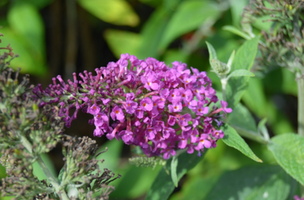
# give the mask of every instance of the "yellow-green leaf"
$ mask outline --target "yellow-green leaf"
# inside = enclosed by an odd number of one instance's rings
[[[133,26],[131,27],[137,26],[140,20],[139,19],[138,15],[134,12],[132,8],[127,2],[128,1],[120,0],[78,0],[79,4],[85,9],[92,14],[98,18],[106,22],[118,25],[124,25]]]

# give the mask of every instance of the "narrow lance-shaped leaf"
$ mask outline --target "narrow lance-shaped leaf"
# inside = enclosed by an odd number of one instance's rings
[[[235,51],[234,49],[230,56],[228,61],[227,66],[229,68],[229,72],[230,71],[235,55]]]
[[[177,172],[178,160],[176,156],[174,156],[171,162],[171,177],[173,182],[176,188],[178,185]]]
[[[230,75],[229,73],[228,80],[229,78],[235,76],[233,77],[240,76],[251,76],[249,77],[255,76],[253,73],[247,70],[243,69],[238,69],[240,70],[236,70],[231,73]]]
[[[301,135],[294,134],[288,133],[290,134],[284,134],[273,137],[270,141],[268,145],[268,149],[272,152],[278,163],[282,166],[285,171],[298,181],[304,186],[304,175],[303,177],[304,171],[304,137],[299,136]]]
[[[266,126],[267,118],[262,119],[258,124],[258,128],[260,134],[261,133],[263,135],[264,139],[268,141],[269,139],[269,134]]]
[[[224,136],[223,141],[225,144],[238,150],[245,155],[253,160],[257,162],[262,162],[262,160],[256,156],[247,144],[243,139],[244,138],[240,137],[236,130],[227,124],[225,124],[222,129],[225,135]]]
[[[211,66],[211,64],[213,59],[217,59],[217,57],[216,52],[214,48],[210,43],[206,42],[209,54],[209,62]]]
[[[247,40],[250,40],[251,38],[250,36],[236,28],[237,27],[226,25],[228,26],[224,26],[223,29],[224,30],[226,30],[239,36],[242,37]]]

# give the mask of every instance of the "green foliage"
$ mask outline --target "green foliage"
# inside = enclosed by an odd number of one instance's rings
[[[131,55],[136,55],[141,44],[141,35],[140,35],[136,33],[118,30],[110,29],[109,29],[105,31],[104,36],[113,52],[116,57],[120,57],[121,54],[128,53]]]
[[[166,28],[164,33],[161,37],[161,41],[159,45],[159,50],[163,50],[175,39],[180,36],[184,34],[202,27],[205,22],[209,21],[215,21],[219,16],[220,12],[220,8],[215,4],[210,1],[203,1],[190,0],[186,1],[182,1],[178,6],[172,16]]]
[[[229,73],[228,80],[230,77],[239,76],[249,76],[251,77],[255,75],[251,72],[247,70],[241,69],[240,69],[233,71],[230,75]]]
[[[172,183],[172,178],[170,175],[172,172],[171,163],[173,158],[172,158],[167,161],[167,162],[166,166],[159,172],[152,185],[146,197],[146,200],[148,200],[167,199],[175,188],[173,181]],[[186,152],[184,152],[174,159],[178,159],[172,165],[174,169],[177,165],[176,172],[177,180],[180,180],[184,174],[185,174],[195,166],[203,157],[205,153],[200,157],[199,158],[196,154],[192,154],[190,155]],[[178,165],[175,164],[178,163]]]
[[[175,187],[178,187],[177,172],[178,161],[177,157],[174,156],[172,159],[171,164],[171,177]]]
[[[207,196],[206,199],[210,200],[225,199],[238,200],[236,199],[249,200],[258,200],[266,198],[272,200],[284,200],[288,199],[288,197],[293,195],[295,191],[296,183],[283,169],[276,165],[270,166],[264,165],[266,166],[256,166],[244,167],[237,170],[224,173]]]
[[[120,25],[136,26],[139,22],[139,18],[137,15],[125,0],[110,0],[112,1],[104,0],[78,0],[79,4],[85,9],[100,19],[109,23]]]
[[[233,73],[233,71],[241,69],[250,70],[253,64],[256,55],[259,39],[257,36],[256,38],[246,41],[237,51],[233,61],[231,70]],[[243,94],[246,89],[249,79],[249,77],[247,76],[243,76],[241,77],[233,77],[229,79],[226,90],[226,96],[228,104],[231,108],[234,108],[241,99],[241,98]]]
[[[303,167],[304,159],[304,153],[303,155],[304,149],[304,139],[303,137],[296,134],[288,133],[290,134],[285,134],[279,135],[272,138],[270,143],[268,145],[269,150],[272,152],[275,157],[277,161],[285,171],[298,181],[304,186],[304,176],[303,178],[304,170],[304,165]]]
[[[39,180],[43,180],[47,179],[47,178],[43,170],[40,166],[36,160],[32,165],[33,165],[33,173]],[[55,177],[57,176],[57,172],[55,168],[53,163],[47,154],[41,154],[41,157],[42,159],[46,164],[49,168],[51,172]]]
[[[250,148],[246,143],[232,127],[226,124],[225,124],[222,129],[225,134],[223,141],[225,144],[238,150],[248,157],[252,159],[257,162],[262,162],[262,160],[255,155]]]
[[[280,44],[267,53],[268,58],[279,62],[270,64],[270,68],[265,68],[265,62],[256,62],[256,56],[263,56],[257,46],[267,45],[260,35],[261,30],[279,35],[280,23],[262,22],[273,18],[269,14],[258,19],[252,24],[240,24],[241,21],[245,21],[249,18],[241,13],[249,1],[231,0],[227,1],[167,0],[78,0],[74,2],[89,13],[89,29],[104,37],[112,53],[118,58],[123,52],[135,55],[141,59],[152,57],[158,58],[168,64],[176,60],[188,63],[188,67],[192,66],[207,72],[217,90],[221,89],[221,80],[216,77],[214,73],[209,74],[210,64],[215,58],[219,67],[228,67],[224,71],[227,79],[226,98],[229,107],[233,108],[233,112],[227,115],[224,128],[225,138],[218,142],[216,148],[209,151],[203,158],[196,155],[190,155],[185,152],[167,162],[165,167],[156,166],[154,170],[130,165],[122,157],[122,143],[117,141],[109,141],[96,152],[102,152],[107,145],[110,149],[95,159],[105,159],[104,163],[98,162],[99,168],[107,168],[119,171],[123,177],[113,182],[116,188],[111,194],[112,199],[137,199],[146,195],[146,199],[169,199],[173,200],[192,199],[264,199],[291,199],[297,192],[295,188],[299,185],[296,181],[304,185],[303,152],[304,141],[299,135],[285,133],[296,132],[295,123],[297,88],[294,74],[285,68],[278,68],[277,65],[299,65],[293,57],[288,57],[293,50],[282,49]],[[21,56],[10,63],[13,68],[21,67],[21,72],[42,76],[47,73],[45,29],[49,24],[44,25],[41,13],[46,13],[40,9],[55,2],[51,0],[24,0],[8,1],[0,1],[0,6],[8,6],[7,15],[1,15],[0,26],[5,26],[0,31],[6,36],[2,41],[5,46],[9,44]],[[40,179],[45,179],[43,171],[36,163],[33,167],[36,175]],[[286,12],[294,11],[295,7],[290,6],[280,10],[277,16],[282,16]],[[145,13],[140,12],[144,3],[149,12]],[[295,51],[302,58],[302,49],[298,47]],[[227,61],[230,54],[235,56],[226,64],[219,61]],[[291,44],[302,45],[301,41],[295,42],[291,36]],[[141,163],[153,166],[154,162],[146,162],[149,158]],[[282,167],[265,165],[276,162]],[[171,194],[179,184],[180,190]],[[287,19],[288,24],[287,29],[293,26]],[[282,56],[270,56],[272,52]],[[268,132],[276,136],[268,138]],[[47,163],[48,167],[52,169],[52,163]],[[270,4],[266,3],[266,8],[271,8]],[[99,20],[107,23],[95,23]],[[240,156],[239,151],[247,156]],[[183,181],[178,183],[185,174]],[[6,176],[3,171],[0,176]],[[101,194],[97,191],[95,197]],[[237,50],[235,55],[230,53]],[[100,51],[95,52],[99,57]],[[253,162],[261,162],[262,158],[263,164]],[[93,41],[100,38],[92,38]]]
[[[37,75],[44,75],[47,69],[46,68],[45,41],[45,37],[43,21],[41,16],[37,7],[31,4],[26,1],[17,1],[12,3],[7,15],[7,21],[9,26],[6,26],[1,29],[1,33],[2,33],[6,36],[2,42],[3,45],[7,45],[9,44],[14,47],[14,52],[19,55],[19,59],[16,59],[11,62],[11,65],[14,69],[21,68],[21,72],[25,73],[29,73]]]

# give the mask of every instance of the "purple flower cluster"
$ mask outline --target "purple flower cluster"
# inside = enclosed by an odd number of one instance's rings
[[[140,146],[147,156],[163,155],[163,159],[168,159],[170,155],[174,156],[177,149],[185,149],[191,154],[196,151],[200,154],[206,148],[216,147],[216,141],[225,135],[219,128],[222,123],[221,118],[222,114],[229,113],[233,110],[228,108],[226,101],[221,101],[221,107],[214,106],[218,99],[212,85],[211,81],[205,72],[200,72],[194,68],[188,69],[186,64],[177,61],[172,63],[172,68],[153,58],[148,58],[144,60],[139,60],[134,55],[123,54],[117,62],[111,62],[105,67],[95,69],[96,75],[86,71],[79,73],[81,80],[77,79],[76,73],[73,74],[74,81],[68,80],[66,84],[59,75],[57,76],[58,84],[55,77],[52,84],[44,90],[39,84],[33,91],[36,97],[44,99],[42,106],[46,104],[58,104],[60,115],[64,117],[67,126],[70,126],[72,120],[76,119],[77,113],[80,109],[87,113],[91,114],[94,118],[89,122],[95,125],[94,136],[100,137],[104,135],[109,139],[123,140],[124,144]],[[69,112],[73,108],[75,113],[70,117]]]
[[[294,198],[294,200],[304,200],[304,196],[303,198],[298,197],[300,196],[295,195]]]

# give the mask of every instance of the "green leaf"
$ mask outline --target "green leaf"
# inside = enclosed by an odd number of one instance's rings
[[[160,5],[163,0],[138,0],[141,2],[145,4],[147,4],[151,6],[156,7]]]
[[[247,107],[255,114],[260,117],[266,117],[272,120],[269,116],[271,114],[270,109],[272,109],[268,106],[267,105],[267,96],[266,98],[263,84],[264,85],[261,79],[257,78],[251,78],[249,81],[249,83],[247,89],[242,97],[242,99]]]
[[[237,170],[224,173],[215,185],[215,186],[207,196],[205,199],[212,200],[226,199],[233,200],[259,200],[263,199],[272,200],[284,200],[288,199],[289,195],[294,195],[297,184],[289,175],[285,173],[283,169],[276,165],[272,166],[254,166],[244,167]]]
[[[192,177],[188,179],[186,183],[182,185],[181,191],[175,193],[170,196],[170,200],[200,200],[205,199],[206,196],[211,190],[216,183],[219,177],[218,175],[209,177],[205,177],[200,175],[198,176]]]
[[[2,39],[2,43],[1,44],[6,47],[9,43],[13,50],[14,53],[19,55],[19,57],[12,60],[9,66],[15,69],[16,69],[20,68],[22,73],[27,73],[35,75],[40,75],[40,76],[45,74],[47,70],[45,63],[38,59],[38,54],[35,54],[33,50],[31,48],[26,41],[26,39],[21,35],[19,35],[10,29],[6,27],[1,29],[1,33],[5,34],[4,35]],[[37,57],[34,56],[37,55]]]
[[[44,75],[47,70],[46,65],[44,35],[44,27],[42,18],[37,8],[30,4],[18,1],[13,3],[11,8],[9,11],[7,16],[10,27],[1,28],[1,32],[6,36],[2,39],[4,45],[10,44],[13,49],[14,53],[19,55],[19,57],[11,62],[11,67],[16,69],[17,68],[21,68],[21,73],[28,73],[36,75]]]
[[[233,26],[227,25],[225,26],[223,26],[223,30],[225,30],[235,34],[241,37],[242,37],[247,40],[249,40],[252,38],[247,34],[245,33]]]
[[[104,35],[107,42],[112,51],[117,58],[119,58],[122,53],[130,53],[128,54],[133,55],[137,56],[137,53],[142,41],[140,35],[135,33],[124,31],[109,29],[105,31]]]
[[[225,124],[222,128],[222,129],[224,133],[224,138],[222,139],[225,144],[236,149],[248,157],[257,162],[262,162],[262,160],[255,155],[247,144],[243,139],[244,138],[240,137],[236,130],[227,124]]]
[[[237,51],[233,61],[231,71],[233,71],[241,69],[250,70],[253,64],[257,51],[257,50],[259,39],[258,37],[252,39],[245,42]],[[229,107],[234,108],[240,100],[248,84],[249,76],[244,76],[246,77],[231,77],[228,82],[226,89],[226,97]]]
[[[175,61],[179,61],[185,63],[187,63],[189,56],[190,55],[184,52],[185,51],[181,51],[178,49],[169,49],[168,51],[167,49],[163,56],[163,61],[168,64],[169,63],[171,63]]]
[[[53,175],[53,176],[57,177],[57,172],[55,168],[53,163],[47,154],[41,154],[41,157],[44,162],[50,171]],[[42,169],[38,163],[37,161],[33,163],[33,174],[40,180],[42,180],[47,179],[47,178]]]
[[[98,18],[106,22],[118,25],[126,25],[131,26],[133,27],[138,25],[140,20],[139,19],[138,15],[134,12],[132,8],[128,3],[127,1],[123,0],[78,0],[79,4],[85,9],[89,12],[94,15]]]
[[[110,184],[115,186],[115,190],[110,194],[110,199],[136,199],[143,195],[148,191],[157,175],[161,167],[159,166],[158,166],[154,169],[142,167],[137,167],[134,165],[128,165],[127,169],[120,170],[116,170],[113,172],[121,174],[121,178],[116,180]]]
[[[265,118],[261,120],[258,124],[258,129],[260,133],[264,136],[265,140],[267,140],[268,142],[269,138],[269,134],[266,126],[267,120],[267,118]]]
[[[227,67],[230,69],[231,69],[232,64],[234,59],[235,53],[234,49],[230,56],[228,60]],[[230,71],[230,70],[229,70],[229,71]]]
[[[304,175],[303,177],[304,171],[304,137],[302,137],[296,134],[292,134],[291,133],[287,134],[284,134],[273,137],[270,141],[271,141],[268,145],[268,149],[272,152],[277,161],[283,169],[295,179],[298,181],[304,186]]]
[[[0,197],[0,200],[10,200],[14,198],[14,196],[7,196],[3,197]]]
[[[215,21],[220,15],[220,11],[219,6],[211,1],[207,1],[187,0],[180,3],[173,15],[167,26],[161,41],[160,45],[160,49],[163,50],[175,39],[183,34],[184,34],[199,28],[209,21]],[[172,2],[174,1],[169,1]]]
[[[252,76],[250,77],[254,76],[254,73],[251,72],[247,70],[243,69],[238,69],[240,70],[236,70],[231,73],[230,75],[229,73],[228,79],[230,79],[230,77],[241,76]]]
[[[209,54],[209,62],[211,66],[211,64],[213,59],[217,59],[217,57],[216,52],[214,48],[210,43],[206,41],[207,46]]]
[[[38,0],[40,1],[34,0],[17,0],[17,2],[26,2],[30,4],[35,6],[40,9],[45,7],[53,2],[53,0]]]
[[[44,29],[43,20],[40,14],[38,9],[32,5],[27,3],[13,3],[13,4],[9,11],[7,16],[10,27],[19,35],[21,35],[26,39],[27,43],[27,45],[31,47],[37,54],[36,56],[42,57],[45,51],[44,40]],[[42,59],[44,58],[39,58]]]
[[[171,176],[167,174],[164,168],[162,168],[153,183],[146,197],[146,200],[150,200],[167,199],[173,191],[175,187],[173,182]],[[203,156],[205,155],[206,151],[202,154],[202,157],[199,157],[195,154],[189,154],[185,151],[178,156],[179,163],[176,170],[177,174],[177,180],[180,180],[184,174],[185,174],[195,166],[200,161],[201,161]],[[172,158],[167,161],[166,168],[170,170],[171,171],[170,167],[172,159]]]
[[[178,187],[177,173],[176,169],[177,171],[178,162],[178,158],[175,156],[174,156],[171,162],[171,177],[173,182],[176,188],[177,187]]]
[[[239,128],[244,129],[248,131],[257,133],[258,130],[257,129],[255,121],[248,109],[240,103],[234,109],[228,116],[227,123],[232,126],[238,127]]]
[[[121,142],[123,141],[111,140],[110,142],[110,140],[106,142],[106,143],[99,147],[99,148],[96,153],[98,153],[106,150],[107,147],[107,151],[103,153],[96,157],[97,160],[104,160],[104,162],[98,162],[99,168],[100,170],[104,170],[102,169],[106,168],[116,173],[116,171],[119,166],[119,160],[123,143]],[[94,193],[94,195],[95,197],[99,195],[100,195],[101,191]]]
[[[154,11],[150,18],[145,23],[140,35],[142,36],[142,43],[139,49],[137,54],[139,59],[144,59],[148,57],[152,57],[156,58],[160,55],[159,49],[159,45],[162,37],[167,26],[168,22],[171,17],[172,13],[172,10],[167,10],[162,7],[160,7]]]
[[[123,144],[121,141],[113,140],[109,141],[108,141],[99,148],[97,152],[99,152],[103,151],[107,148],[108,150],[105,152],[100,154],[96,159],[99,160],[103,159],[106,160],[102,163],[99,163],[100,167],[100,169],[106,168],[110,170],[114,170],[118,167],[121,151]]]

